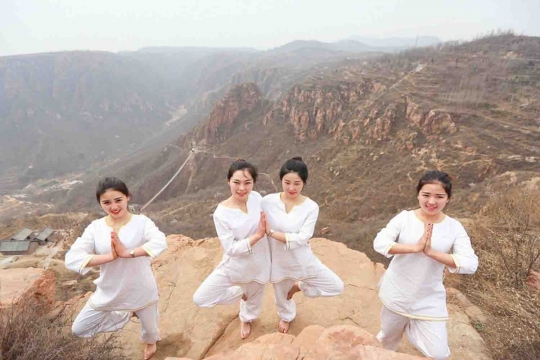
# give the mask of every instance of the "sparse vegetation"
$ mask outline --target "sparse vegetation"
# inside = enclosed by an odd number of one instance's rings
[[[466,294],[469,299],[483,310],[488,317],[488,322],[484,324],[473,324],[483,337],[496,360],[531,360],[540,358],[540,292],[525,286],[525,278],[531,269],[538,269],[540,248],[540,194],[536,191],[519,188],[512,188],[495,196],[482,210],[469,230],[475,249],[479,257],[479,268],[475,276],[449,276],[448,283]]]
[[[71,323],[71,318],[62,311],[49,312],[45,306],[31,302],[16,303],[9,307],[0,309],[0,359],[5,360],[121,360],[127,360],[116,334],[98,337],[94,339],[77,339],[70,333]]]

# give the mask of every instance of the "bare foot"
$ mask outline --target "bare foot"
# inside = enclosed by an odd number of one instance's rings
[[[247,301],[247,296],[244,294],[243,293],[242,299],[243,301]]]
[[[153,344],[146,344],[145,350],[144,353],[144,360],[148,360],[152,358],[156,353],[157,349],[157,344],[155,343]]]
[[[288,293],[287,296],[287,300],[291,300],[292,299],[294,294],[297,292],[301,291],[299,287],[298,282],[295,282],[295,283]]]
[[[241,322],[240,332],[241,336],[241,339],[245,339],[250,336],[251,330],[251,323],[249,322]]]
[[[132,312],[131,318],[132,317],[134,317],[138,319],[139,318],[136,312]]]
[[[279,325],[278,323],[278,328],[280,333],[288,333],[289,328],[290,324],[290,323],[283,320],[280,320]]]

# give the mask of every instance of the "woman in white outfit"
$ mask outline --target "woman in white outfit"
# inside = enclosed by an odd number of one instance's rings
[[[97,188],[96,197],[102,208],[108,215],[92,222],[70,248],[66,255],[65,262],[67,268],[84,275],[93,267],[100,266],[100,277],[95,281],[96,289],[72,325],[72,332],[79,337],[92,337],[99,333],[117,331],[123,328],[133,315],[139,317],[142,327],[142,339],[146,344],[144,359],[150,359],[156,352],[156,342],[160,340],[158,326],[158,290],[151,266],[151,260],[157,256],[167,248],[166,237],[147,216],[141,215],[134,215],[129,212],[128,205],[130,194],[126,185],[120,179],[109,177],[100,181]]]
[[[257,178],[257,171],[255,167],[244,160],[237,160],[231,165],[227,177],[231,192],[231,196],[217,206],[213,216],[217,234],[224,252],[222,260],[213,272],[207,277],[194,294],[193,301],[198,307],[210,307],[223,304],[233,304],[240,301],[240,308],[239,317],[241,321],[240,335],[243,340],[251,334],[251,322],[259,316],[261,310],[265,284],[270,281],[270,256],[268,244],[265,233],[266,225],[265,217],[261,210],[262,198],[260,194],[252,190]]]
[[[296,304],[292,295],[301,290],[306,297],[324,297],[337,296],[343,291],[344,285],[341,279],[315,256],[311,249],[309,241],[313,235],[319,212],[319,207],[313,200],[301,194],[308,177],[308,169],[301,157],[294,157],[284,163],[280,171],[283,192],[268,195],[263,198],[263,208],[267,221],[267,230],[272,258],[271,282],[273,283],[275,294],[275,301],[280,321],[278,327],[280,332],[288,333],[290,322],[296,317]]]
[[[420,208],[412,211],[403,211],[392,219],[386,227],[379,232],[374,241],[374,249],[385,256],[393,258],[380,283],[379,297],[383,304],[381,315],[381,329],[377,336],[385,349],[396,350],[405,331],[410,342],[418,348],[425,356],[435,359],[446,359],[450,354],[447,337],[446,323],[448,316],[446,305],[446,293],[443,284],[443,275],[445,266],[451,273],[474,274],[478,265],[478,260],[471,245],[470,239],[460,222],[444,214],[443,210],[451,198],[452,192],[452,181],[446,173],[438,171],[427,171],[417,185],[417,196]]]

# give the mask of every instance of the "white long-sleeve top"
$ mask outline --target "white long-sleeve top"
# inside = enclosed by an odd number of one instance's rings
[[[448,320],[448,314],[446,304],[446,294],[443,282],[443,277],[445,265],[427,256],[423,253],[390,255],[388,252],[395,243],[412,245],[418,243],[424,232],[424,223],[415,215],[414,211],[402,211],[389,222],[386,227],[379,232],[374,241],[374,249],[385,257],[394,257],[380,282],[379,298],[387,308],[406,317],[423,320],[442,321]],[[474,274],[478,265],[478,259],[471,245],[470,239],[461,223],[446,215],[442,222],[434,224],[431,239],[431,245],[434,250],[452,254],[456,268],[448,268],[451,273]]]
[[[292,279],[296,281],[315,277],[320,263],[319,259],[315,256],[311,249],[309,242],[313,235],[319,212],[319,207],[316,202],[308,198],[300,205],[293,207],[289,213],[287,213],[285,204],[280,197],[280,193],[274,193],[264,197],[262,206],[271,229],[278,232],[285,233],[286,240],[285,244],[277,240],[270,237],[269,242],[272,259],[271,282],[274,283],[279,282],[285,279]]]
[[[143,215],[132,215],[132,219],[118,231],[118,238],[129,250],[140,246],[150,255],[133,258],[118,258],[111,262],[100,265],[100,276],[94,282],[97,287],[87,302],[95,309],[103,311],[134,311],[148,307],[158,301],[158,290],[151,266],[151,259],[156,257],[167,248],[166,237],[156,226],[152,220]],[[85,230],[82,236],[77,239],[66,254],[65,263],[68,269],[84,275],[91,269],[87,265],[94,254],[106,254],[111,253],[111,233],[114,229],[106,224],[105,217],[92,222]]]
[[[250,246],[248,237],[256,232],[260,221],[262,197],[259,193],[252,191],[249,195],[247,203],[247,214],[236,208],[229,208],[222,205],[218,205],[213,215],[216,231],[224,252],[223,258],[218,267],[221,267],[230,278],[233,283],[239,284],[248,283],[254,281],[263,284],[268,283],[270,279],[270,267],[271,261],[268,243],[266,236],[260,239],[254,246]]]

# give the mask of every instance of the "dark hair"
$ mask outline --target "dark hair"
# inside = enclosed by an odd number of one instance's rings
[[[258,174],[257,168],[253,165],[245,160],[239,158],[231,164],[227,176],[227,180],[230,180],[235,172],[241,170],[247,170],[253,179],[254,184],[257,180]]]
[[[98,183],[96,191],[96,197],[99,204],[100,198],[106,191],[111,190],[115,190],[120,192],[127,197],[131,195],[130,194],[126,184],[121,180],[115,177],[105,177]]]
[[[285,175],[289,173],[297,173],[304,183],[307,183],[308,175],[308,170],[307,166],[304,162],[300,156],[295,156],[285,162],[282,166],[280,170],[280,180],[282,180]]]
[[[452,179],[447,173],[440,171],[435,170],[431,170],[426,172],[419,181],[416,189],[418,194],[424,185],[429,184],[440,183],[443,187],[449,199],[452,194]]]

